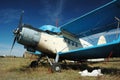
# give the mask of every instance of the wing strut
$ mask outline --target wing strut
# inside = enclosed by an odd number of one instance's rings
[[[120,20],[118,17],[115,17],[115,18],[118,22],[116,33],[116,38],[118,38],[119,32],[118,34],[119,30]]]

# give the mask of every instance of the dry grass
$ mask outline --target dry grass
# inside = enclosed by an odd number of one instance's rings
[[[33,68],[29,68],[29,65],[31,61],[30,59],[18,58],[0,58],[0,80],[114,80],[112,79],[117,80],[119,80],[120,78],[120,59],[119,57],[118,61],[114,62],[110,62],[106,63],[105,62],[95,63],[87,63],[80,66],[76,65],[71,65],[73,64],[68,65],[67,68],[63,69],[61,73],[51,73],[48,65],[46,66],[41,66],[37,68],[31,69]],[[105,74],[103,76],[93,77],[85,77],[79,76],[81,75],[77,73],[81,70],[87,69],[91,70],[95,68],[95,67],[97,68],[101,68],[103,73]]]

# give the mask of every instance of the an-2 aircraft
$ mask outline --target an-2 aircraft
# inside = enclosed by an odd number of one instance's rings
[[[53,71],[61,71],[61,67],[59,63],[59,61],[64,60],[69,60],[78,61],[86,59],[103,58],[107,58],[111,53],[111,57],[120,57],[120,37],[119,33],[115,33],[119,35],[118,36],[117,39],[110,42],[106,42],[104,38],[105,38],[105,36],[101,36],[104,37],[100,40],[104,40],[104,44],[95,45],[91,44],[83,39],[82,38],[102,32],[109,32],[109,30],[116,29],[119,31],[119,26],[120,22],[119,17],[120,19],[120,0],[112,0],[112,1],[85,14],[61,26],[60,27],[61,32],[53,32],[49,30],[45,30],[37,29],[27,24],[22,24],[22,14],[20,18],[19,24],[16,30],[14,30],[14,34],[15,36],[11,49],[12,50],[14,45],[16,41],[21,44],[25,47],[27,51],[31,52],[31,53],[39,56],[38,60],[31,62],[31,65],[34,66],[38,65],[38,62],[43,58],[41,57],[45,57],[49,60],[48,61],[50,64]],[[37,54],[34,52],[38,51],[42,53],[43,54]],[[52,61],[48,58],[52,58],[55,60],[53,61]]]

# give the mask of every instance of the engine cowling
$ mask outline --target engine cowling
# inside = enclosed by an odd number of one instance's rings
[[[37,45],[39,42],[40,36],[40,32],[36,30],[29,26],[23,26],[23,27],[20,33],[18,39],[17,37],[17,42],[24,45],[25,46],[34,48],[38,46]]]

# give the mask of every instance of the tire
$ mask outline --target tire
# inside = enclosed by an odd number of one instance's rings
[[[61,65],[57,63],[54,63],[51,68],[52,68],[52,72],[61,72]]]
[[[38,67],[38,61],[32,61],[30,65],[31,68],[34,68]]]

